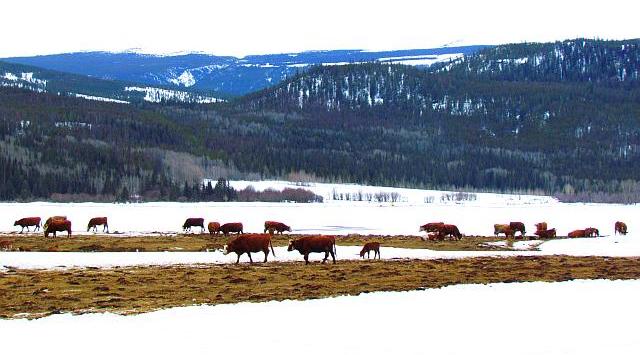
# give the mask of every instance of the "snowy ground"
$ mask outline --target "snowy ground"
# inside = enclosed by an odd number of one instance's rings
[[[104,252],[89,253],[85,252],[0,252],[0,271],[9,267],[28,269],[40,269],[86,267],[119,267],[153,265],[213,264],[234,263],[237,257],[235,253],[225,255],[220,251],[213,250],[209,252]],[[513,244],[514,251],[437,251],[426,249],[412,249],[381,247],[381,256],[382,260],[403,259],[447,259],[471,257],[504,257],[522,255],[614,256],[618,257],[640,256],[640,239],[629,236],[553,240],[542,243],[538,241],[520,241]],[[276,259],[271,254],[268,260],[282,262],[303,261],[302,256],[297,252],[287,252],[286,247],[275,247]],[[337,246],[338,260],[359,260],[360,246]],[[252,254],[254,262],[262,262],[265,255],[261,252]],[[325,254],[315,253],[310,255],[310,261],[321,261]],[[248,263],[248,258],[246,254],[241,257],[241,262]],[[503,242],[493,243],[505,246]],[[540,250],[530,250],[535,247]]]
[[[637,354],[640,344],[635,321],[640,318],[637,296],[640,292],[640,281],[591,280],[554,283],[536,283],[477,285],[459,285],[436,289],[406,292],[386,292],[313,300],[184,307],[133,316],[122,316],[111,314],[57,315],[35,320],[0,320],[0,331],[3,336],[2,352],[38,354],[50,353],[81,354],[213,354],[218,353],[307,354],[502,354],[580,354]]]
[[[406,235],[419,235],[418,226],[431,221],[442,221],[458,225],[462,233],[470,235],[492,235],[493,224],[514,221],[524,221],[530,234],[536,222],[547,221],[550,227],[556,227],[559,235],[566,235],[569,231],[592,226],[600,229],[602,235],[613,234],[613,225],[616,220],[627,221],[630,232],[634,230],[633,220],[640,212],[640,205],[570,204],[561,203],[549,197],[488,194],[477,194],[476,201],[441,201],[441,196],[446,196],[448,192],[350,185],[314,184],[310,186],[302,186],[325,197],[325,203],[304,204],[286,203],[153,203],[131,204],[79,203],[0,203],[0,231],[15,232],[20,229],[13,226],[13,221],[26,216],[39,216],[43,218],[53,215],[66,215],[73,223],[73,231],[86,233],[86,224],[91,217],[108,216],[111,232],[118,231],[130,236],[154,232],[171,233],[180,232],[182,224],[187,217],[203,217],[206,221],[231,222],[239,221],[243,223],[247,232],[261,232],[265,220],[279,220],[291,225],[295,233]],[[396,192],[401,196],[400,202],[388,203],[345,201],[331,201],[330,197],[334,189],[341,193]],[[269,187],[279,189],[296,186],[290,183],[269,181],[257,182],[240,182],[231,183],[238,189],[251,184],[259,190]],[[432,203],[425,203],[430,198],[434,198]]]

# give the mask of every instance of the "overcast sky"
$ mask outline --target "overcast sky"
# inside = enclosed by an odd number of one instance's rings
[[[0,57],[19,56],[93,50],[121,51],[136,48],[147,53],[168,53],[188,51],[199,51],[222,55],[236,55],[275,53],[330,49],[390,49],[429,48],[450,44],[492,44],[529,41],[549,41],[580,37],[612,39],[640,38],[640,0],[577,1],[553,0],[504,1],[492,0],[465,1],[461,0],[421,1],[391,0],[382,1],[314,0],[238,0],[216,1],[175,0],[171,1],[109,0],[2,0],[0,7]]]

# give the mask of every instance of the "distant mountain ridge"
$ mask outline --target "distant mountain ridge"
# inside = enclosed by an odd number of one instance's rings
[[[364,62],[376,62],[397,63],[419,66],[429,66],[436,63],[445,62],[474,53],[486,46],[476,45],[474,46],[446,47],[439,48],[383,51],[341,50],[261,55],[252,55],[241,58],[203,54],[188,54],[172,56],[163,56],[133,53],[86,52],[28,57],[7,58],[2,60],[9,62],[36,66],[48,69],[111,80],[118,80],[147,85],[161,85],[187,90],[213,91],[233,96],[244,95],[276,84],[288,77],[314,65],[334,65]]]

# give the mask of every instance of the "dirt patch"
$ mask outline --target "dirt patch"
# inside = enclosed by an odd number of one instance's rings
[[[293,299],[308,299],[382,291],[400,291],[441,287],[454,284],[537,281],[563,281],[573,279],[640,279],[640,258],[572,257],[560,256],[532,257],[476,258],[452,260],[370,261],[342,261],[335,265],[314,263],[306,266],[302,263],[281,263],[226,265],[116,268],[111,269],[33,270],[10,269],[0,274],[0,317],[7,318],[21,317],[36,318],[59,312],[81,313],[107,311],[123,314],[141,313],[169,307],[202,304],[216,304]]]

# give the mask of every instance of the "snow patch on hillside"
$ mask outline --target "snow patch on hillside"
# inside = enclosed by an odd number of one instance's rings
[[[88,100],[98,101],[105,102],[119,103],[126,104],[131,103],[127,101],[108,98],[95,96],[88,95],[75,93],[72,93],[72,95],[78,98],[82,98]]]
[[[10,72],[6,72],[0,78],[5,80],[0,80],[0,86],[11,87],[24,88],[32,90],[38,92],[44,92],[46,88],[47,84],[46,80],[35,78],[33,72],[23,72],[18,75]]]
[[[225,101],[224,100],[212,97],[200,95],[182,91],[164,89],[149,87],[126,87],[124,91],[133,92],[141,92],[145,94],[144,100],[149,102],[158,103],[165,101],[192,102],[197,103],[213,103]]]
[[[193,75],[190,71],[186,70],[181,74],[181,75],[176,78],[172,78],[168,81],[178,86],[190,87],[196,84],[196,81]]]

